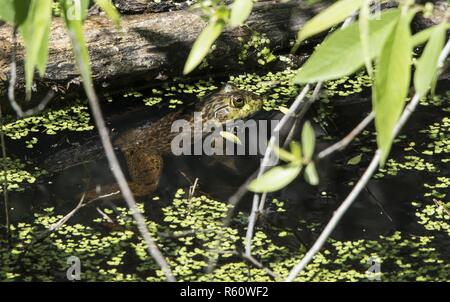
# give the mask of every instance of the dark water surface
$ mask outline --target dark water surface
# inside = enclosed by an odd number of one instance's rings
[[[306,184],[301,176],[283,190],[270,196],[285,201],[287,212],[277,213],[268,202],[266,214],[260,222],[270,229],[290,229],[299,236],[288,245],[312,244],[320,233],[321,228],[350,191],[365,169],[374,152],[361,153],[360,147],[374,148],[373,136],[368,135],[355,142],[346,150],[337,153],[321,162],[317,166],[320,178],[320,186],[314,187]],[[399,231],[409,234],[419,234],[424,232],[418,223],[411,202],[422,199],[426,189],[423,184],[435,181],[426,171],[400,170],[397,175],[372,179],[333,233],[333,238],[339,240],[373,239]],[[188,189],[198,177],[197,194],[206,195],[225,202],[257,168],[260,160],[260,156],[170,156],[166,158],[159,189],[154,193],[161,198],[158,202],[150,201],[146,205],[153,220],[161,219],[160,209],[169,204],[177,188]],[[102,160],[92,165],[73,168],[46,179],[41,179],[22,193],[10,193],[13,223],[33,220],[33,214],[49,207],[55,207],[58,213],[67,213],[78,203],[76,196],[82,192],[86,184],[87,174],[90,174],[90,183],[107,183],[112,179],[106,161]],[[318,140],[316,150],[321,150],[349,132],[370,111],[370,99],[367,92],[345,98],[337,98],[332,102],[328,126],[323,127],[316,121],[314,126]],[[403,156],[404,141],[415,141],[417,145],[427,144],[426,135],[418,132],[431,124],[439,122],[450,114],[436,106],[420,106],[402,132],[408,137],[393,147],[391,157],[395,159]],[[136,109],[122,103],[104,106],[109,125],[116,132],[147,120],[148,116],[162,116],[166,112],[142,106]],[[86,140],[90,133],[63,133],[51,137],[43,135],[32,151],[16,148],[16,154],[38,161],[55,152]],[[84,209],[72,218],[72,222],[89,223],[98,214],[93,207]],[[445,154],[430,159],[440,170],[439,176],[450,176],[449,165],[439,159],[449,155]],[[251,204],[251,194],[246,194],[238,207],[247,212]],[[348,166],[347,160],[362,153],[361,163]],[[263,113],[254,117],[262,119],[278,119],[280,115]],[[440,81],[439,90],[445,94],[448,90],[450,81]],[[447,249],[450,245],[448,238],[442,241],[442,248]],[[314,121],[315,106],[307,118]],[[14,150],[15,146],[11,141],[9,150]]]

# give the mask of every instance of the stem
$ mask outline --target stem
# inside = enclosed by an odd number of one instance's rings
[[[330,220],[314,244],[299,263],[291,270],[285,281],[290,282],[294,280],[298,275],[309,263],[320,250],[331,234],[343,216],[364,188],[376,170],[381,158],[381,152],[378,148],[370,164],[361,178]],[[393,131],[393,137],[397,136],[418,105],[421,97],[416,93],[411,101],[404,110]],[[440,55],[437,69],[437,73],[442,67],[446,59],[450,52],[450,40],[448,40]]]
[[[94,119],[109,165],[118,184],[121,192],[126,202],[137,225],[139,231],[147,246],[149,253],[159,266],[163,272],[167,280],[171,282],[176,281],[169,266],[150,233],[146,224],[146,220],[138,208],[136,202],[127,182],[114,151],[99,103],[99,101],[94,89],[89,70],[89,62],[84,62],[81,53],[81,45],[75,36],[75,33],[69,28],[68,32],[73,46],[73,50],[75,54],[76,61],[83,79],[83,84],[91,109]]]
[[[6,150],[4,134],[3,129],[3,116],[1,106],[0,107],[0,138],[2,157],[3,162],[2,166],[3,170],[3,182],[2,184],[3,188],[4,210],[5,214],[6,236],[8,243],[10,239],[11,228],[10,224],[9,207],[8,188],[7,171],[6,154]]]

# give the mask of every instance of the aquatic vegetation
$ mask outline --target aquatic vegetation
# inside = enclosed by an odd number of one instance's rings
[[[427,146],[426,150],[422,151],[423,154],[428,155],[435,155],[446,154],[450,153],[450,118],[444,117],[441,121],[433,124],[429,126],[427,130],[422,130],[421,133],[426,133],[431,141]],[[441,160],[445,161],[449,159],[445,158]]]
[[[63,217],[55,213],[55,209],[51,208],[36,214],[33,223],[22,222],[13,226],[13,245],[10,251],[6,244],[0,244],[0,280],[64,280],[68,266],[66,259],[72,255],[80,258],[82,266],[82,280],[132,281],[137,280],[158,281],[164,279],[162,273],[147,253],[143,242],[138,238],[128,210],[123,208],[103,209],[104,215],[87,224],[66,224],[42,241],[30,246],[47,228]],[[223,228],[222,220],[230,206],[203,196],[188,198],[183,190],[178,190],[172,202],[162,209],[163,218],[160,224],[149,220],[147,224],[167,258],[178,280],[191,281],[268,281],[273,280],[265,271],[244,260],[239,253],[243,246],[245,234],[240,232],[246,224],[246,215],[240,212],[230,227]],[[368,258],[375,257],[381,261],[381,280],[399,281],[412,280],[447,280],[450,276],[450,264],[444,262],[442,253],[436,246],[436,239],[432,236],[410,236],[397,232],[389,236],[380,236],[379,240],[329,241],[329,246],[319,254],[298,279],[304,281],[350,281],[367,280]],[[294,249],[283,246],[280,240],[289,235],[288,231],[274,233],[269,230],[257,228],[253,244],[254,256],[265,265],[281,277],[286,276],[290,268],[304,254],[304,248]],[[216,248],[215,241],[220,237],[218,268],[210,275],[204,273],[212,249]],[[277,212],[283,215],[284,203],[274,199]],[[161,202],[156,196],[154,202]]]
[[[278,58],[272,52],[270,48],[270,41],[265,34],[261,34],[255,31],[248,40],[249,41],[244,41],[244,39],[240,37],[237,39],[243,44],[242,49],[238,57],[239,64],[245,64],[251,53],[255,56],[257,61],[259,65],[264,65],[273,61]]]
[[[365,71],[361,71],[351,76],[346,76],[339,79],[325,82],[324,86],[326,95],[330,97],[336,96],[343,97],[355,94],[360,93],[365,89],[372,86],[372,81]]]
[[[439,170],[431,163],[425,161],[425,159],[417,156],[411,156],[407,155],[403,157],[404,162],[400,162],[393,159],[388,159],[384,167],[383,168],[379,168],[378,172],[373,176],[376,178],[380,178],[385,175],[396,176],[400,171],[409,170],[413,169],[419,171],[435,172]]]
[[[30,162],[23,162],[19,159],[12,159],[8,157],[4,159],[0,158],[0,192],[3,192],[3,185],[6,174],[7,188],[8,191],[16,191],[20,192],[25,190],[25,185],[35,183],[38,178],[47,173],[45,171],[33,166]]]
[[[46,110],[37,115],[35,115],[7,123],[3,127],[4,134],[10,139],[17,140],[28,138],[30,138],[24,142],[28,148],[32,148],[38,141],[38,136],[42,133],[49,135],[55,135],[59,132],[67,130],[68,131],[88,131],[94,128],[91,122],[89,110],[87,106],[83,104],[76,104],[62,109],[52,109]]]

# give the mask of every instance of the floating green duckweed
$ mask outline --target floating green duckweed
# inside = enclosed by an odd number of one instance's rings
[[[88,225],[76,224],[66,224],[46,238],[30,246],[43,232],[62,218],[52,207],[36,215],[33,223],[19,223],[12,226],[13,238],[11,250],[4,243],[0,244],[0,279],[5,280],[43,281],[64,280],[68,267],[67,258],[76,255],[81,261],[81,279],[87,281],[160,281],[164,279],[162,273],[148,254],[144,244],[139,238],[128,210],[118,207],[115,212],[108,209],[102,209],[109,218],[101,216]],[[229,208],[226,204],[203,196],[188,198],[183,190],[179,190],[170,205],[162,209],[163,218],[160,224],[147,220],[147,225],[167,259],[177,279],[181,281],[273,281],[266,271],[244,260],[240,255],[244,243],[246,220],[246,215],[239,213],[230,227],[222,227],[222,221]],[[450,278],[450,264],[445,262],[436,246],[435,236],[409,236],[397,232],[392,235],[373,240],[338,241],[330,239],[328,248],[315,256],[312,263],[297,277],[298,281],[366,281],[369,258],[381,260],[381,280],[398,281],[422,280],[445,281]],[[304,254],[304,248],[286,248],[260,228],[256,228],[253,243],[253,256],[283,279]],[[218,248],[219,254],[217,269],[210,274],[204,274],[212,250]],[[274,206],[283,216],[284,203],[274,199]],[[288,235],[289,231],[276,233],[281,240]],[[220,246],[215,244],[220,236]],[[144,211],[141,203],[140,210]]]
[[[253,54],[252,57],[255,56],[257,61],[259,65],[264,65],[273,61],[277,59],[277,56],[274,55],[270,49],[270,41],[265,34],[261,34],[255,31],[248,40],[244,42],[244,38],[238,38],[241,43],[243,43],[242,49],[238,56],[238,60],[239,64],[245,64],[250,55]]]
[[[3,192],[3,185],[5,178],[6,173],[7,187],[7,191],[24,191],[25,187],[25,184],[31,184],[35,183],[36,179],[46,173],[45,171],[41,170],[37,167],[32,167],[30,162],[25,163],[18,159],[14,160],[8,157],[4,159],[0,158],[0,192]],[[5,170],[2,168],[6,168]]]
[[[398,162],[393,159],[389,159],[386,163],[384,167],[379,169],[377,174],[375,174],[375,178],[379,178],[385,175],[396,176],[401,171],[408,170],[412,170],[432,172],[438,172],[437,168],[431,163],[426,162],[425,159],[417,156],[403,156],[404,162]]]
[[[324,85],[327,97],[338,96],[343,97],[362,92],[366,88],[372,86],[372,81],[370,77],[364,72],[366,71],[362,71],[353,76],[348,76],[335,80],[331,81],[327,81]]]
[[[33,134],[44,133],[48,135],[54,135],[61,131],[67,130],[70,131],[88,131],[93,129],[87,105],[77,104],[66,108],[55,110],[47,110],[37,115],[21,119],[5,124],[3,128],[5,135],[11,139],[16,140],[29,137]],[[33,136],[31,138],[25,141],[25,143],[28,148],[32,148],[38,141],[37,137]]]

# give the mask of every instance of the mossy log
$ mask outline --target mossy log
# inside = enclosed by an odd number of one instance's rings
[[[194,41],[207,23],[199,10],[179,10],[170,12],[129,15],[123,15],[121,29],[115,28],[105,16],[91,16],[85,23],[85,34],[90,54],[94,80],[98,89],[118,90],[137,85],[156,84],[162,80],[181,75],[184,64]],[[273,50],[288,48],[298,28],[317,11],[302,8],[301,2],[288,3],[264,2],[257,4],[245,26],[233,29],[227,28],[216,43],[213,51],[209,56],[206,68],[196,70],[192,76],[229,73],[249,67],[238,63],[238,56],[242,49],[242,42],[249,38],[255,33],[264,34],[269,40]],[[35,96],[42,95],[49,89],[58,87],[68,94],[79,90],[79,73],[74,63],[71,45],[62,20],[56,18],[52,25],[49,46],[49,59],[44,77],[36,77]],[[12,48],[12,27],[4,24],[0,29],[0,71],[2,99],[5,100],[9,74],[9,65]],[[19,40],[17,52],[18,78],[16,89],[18,93],[23,94],[23,69],[24,47]]]

